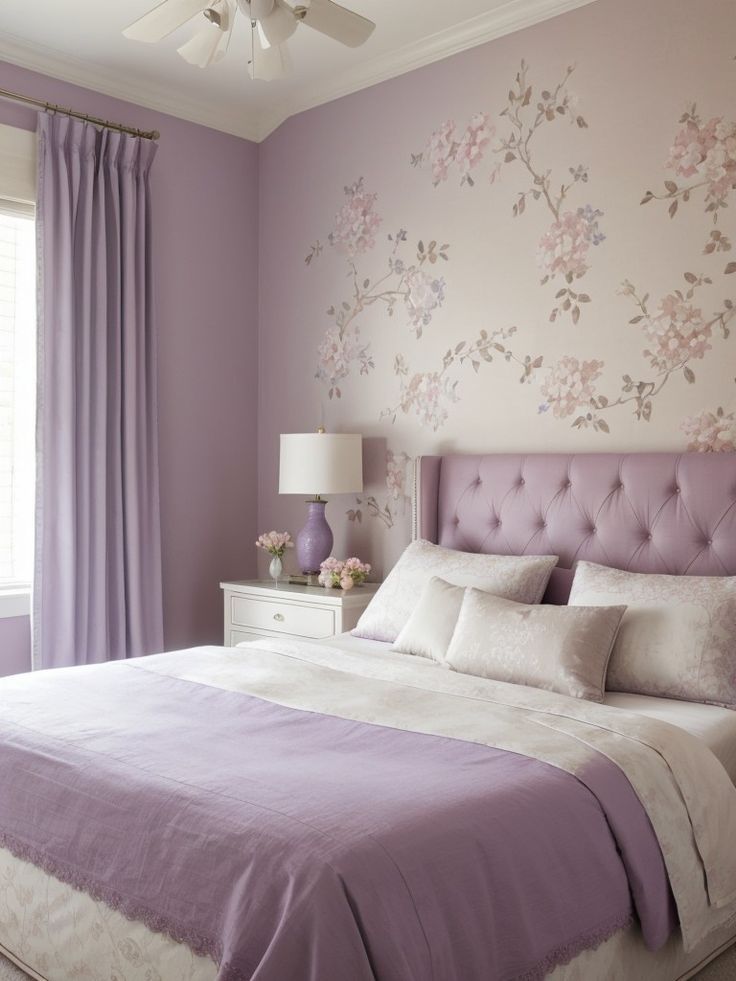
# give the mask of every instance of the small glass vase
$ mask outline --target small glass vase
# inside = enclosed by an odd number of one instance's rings
[[[283,569],[282,561],[280,557],[274,555],[271,560],[269,567],[269,573],[273,580],[276,588],[279,586],[279,580],[282,575]]]

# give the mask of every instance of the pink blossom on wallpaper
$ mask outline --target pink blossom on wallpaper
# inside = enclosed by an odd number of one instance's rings
[[[454,122],[449,120],[432,133],[427,143],[426,156],[429,162],[435,186],[447,178],[450,166],[453,163],[456,143],[454,137],[456,126]]]
[[[493,134],[493,128],[488,126],[488,114],[479,112],[473,115],[457,146],[455,154],[455,162],[462,175],[466,175],[481,162],[485,149]]]
[[[712,325],[704,321],[701,309],[693,306],[680,293],[668,294],[661,302],[659,314],[644,323],[644,332],[652,347],[644,353],[652,358],[653,364],[661,370],[666,370],[695,358],[700,360],[711,347]]]
[[[563,212],[542,237],[539,244],[538,261],[544,272],[551,277],[562,276],[569,282],[584,275],[589,268],[587,260],[590,247],[601,243],[605,237],[600,230],[598,220],[604,213],[587,205],[576,210]]]
[[[409,269],[404,276],[404,284],[406,289],[405,304],[411,329],[421,336],[422,328],[430,323],[433,312],[444,302],[446,284],[443,277],[433,277],[421,269],[415,267]]]
[[[680,176],[687,178],[698,177],[704,179],[707,184],[707,197],[716,202],[722,202],[736,182],[736,123],[724,121],[722,117],[714,117],[703,125],[696,116],[691,116],[679,131],[671,148],[667,166]]]
[[[704,125],[690,119],[679,131],[671,148],[667,167],[680,176],[689,178],[698,174],[710,151],[716,145],[715,127],[721,121],[714,118]]]
[[[433,182],[435,186],[447,179],[452,165],[456,166],[461,175],[461,183],[473,184],[470,173],[482,160],[486,149],[495,131],[488,123],[488,114],[479,112],[473,115],[463,133],[458,138],[456,123],[449,119],[430,135],[423,153],[413,155],[412,160],[415,166],[428,161],[431,170]]]
[[[577,409],[589,404],[595,393],[594,381],[601,375],[604,363],[598,360],[581,361],[573,356],[564,356],[549,369],[541,390],[546,400],[544,408],[551,407],[553,415],[557,418],[564,418],[570,415]]]
[[[421,425],[429,427],[436,431],[442,426],[448,417],[447,403],[458,401],[454,384],[437,372],[415,373],[408,383],[401,383],[400,408],[405,414],[413,410],[417,415]]]
[[[727,414],[720,406],[715,412],[705,410],[698,414],[687,417],[681,425],[681,429],[689,441],[687,449],[692,452],[730,452],[736,450],[736,414],[732,412]]]
[[[409,458],[406,453],[387,450],[386,455],[386,484],[390,497],[396,501],[402,498],[406,495],[406,468]]]
[[[373,365],[369,352],[369,345],[361,345],[358,328],[342,329],[338,327],[332,327],[327,329],[318,348],[318,367],[315,377],[328,386],[332,395],[333,391],[340,398],[339,383],[349,375],[351,366],[356,361],[360,366],[361,374],[366,374]]]
[[[698,188],[705,188],[706,212],[712,213],[713,221],[717,220],[720,209],[726,207],[728,195],[736,186],[736,124],[715,116],[704,123],[696,110],[693,104],[680,118],[681,126],[670,149],[666,166],[676,177],[684,179],[685,184],[679,184],[674,180],[665,180],[665,193],[660,194],[647,190],[640,204],[646,204],[656,199],[669,201],[669,214],[671,218],[677,214],[680,204],[689,201]],[[716,250],[706,248],[706,254]]]
[[[382,218],[374,211],[378,193],[365,191],[363,177],[344,189],[347,199],[335,217],[335,228],[328,238],[331,245],[352,258],[357,255],[365,253],[375,245],[375,235],[382,222]]]

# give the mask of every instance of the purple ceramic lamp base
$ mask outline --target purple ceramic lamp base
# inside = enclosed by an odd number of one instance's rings
[[[327,502],[322,500],[307,501],[308,507],[307,522],[298,534],[296,540],[296,553],[299,566],[303,573],[308,574],[318,573],[322,562],[331,554],[333,542],[333,535],[325,516],[325,507]]]

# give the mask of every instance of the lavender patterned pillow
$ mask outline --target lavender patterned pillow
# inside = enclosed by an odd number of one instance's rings
[[[628,607],[612,652],[606,683],[606,689],[702,702],[736,708],[736,577],[702,577],[631,573],[583,561],[577,563],[569,604],[579,606],[624,604]]]
[[[411,615],[425,586],[434,575],[453,585],[470,586],[519,602],[535,604],[540,602],[553,569],[558,560],[556,556],[508,556],[461,552],[419,540],[408,546],[381,586],[364,612],[352,634],[362,638],[394,643]]]

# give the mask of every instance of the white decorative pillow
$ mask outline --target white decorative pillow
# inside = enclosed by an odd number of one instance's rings
[[[582,561],[576,567],[569,603],[579,606],[625,603],[628,608],[612,653],[607,682],[607,689],[704,702],[736,709],[736,577],[703,577],[632,573]]]
[[[360,618],[353,634],[363,638],[393,643],[408,620],[419,598],[424,585],[434,576],[439,576],[454,585],[471,586],[522,602],[537,603],[541,600],[551,573],[558,560],[556,556],[508,556],[461,552],[418,540],[408,546],[381,586]]]
[[[453,634],[465,593],[465,587],[453,585],[434,575],[425,585],[418,602],[394,644],[393,651],[420,656],[443,662]]]
[[[446,657],[446,665],[457,671],[498,681],[531,686],[601,703],[604,698],[606,671],[613,646],[626,606],[579,607],[520,604],[471,588],[466,590],[455,630]]]

